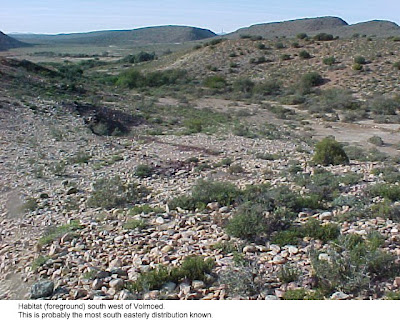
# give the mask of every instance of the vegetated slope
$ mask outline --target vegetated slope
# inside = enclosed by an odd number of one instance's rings
[[[364,93],[399,91],[397,62],[399,53],[398,42],[391,40],[361,38],[355,39],[342,39],[325,42],[319,42],[312,40],[297,40],[290,39],[253,41],[249,39],[225,40],[213,46],[204,46],[182,56],[173,63],[165,63],[166,68],[184,69],[195,78],[203,79],[209,76],[218,75],[232,81],[238,78],[244,77],[254,80],[278,80],[288,86],[296,84],[303,74],[313,71],[320,73],[325,79],[325,87],[341,87]],[[360,71],[354,70],[354,59],[358,56],[364,57],[368,63],[364,65]],[[336,62],[331,65],[325,64],[323,59],[333,57]],[[303,50],[310,54],[310,59],[304,59],[299,55]],[[284,48],[276,48],[279,42]]]
[[[315,18],[309,18],[292,20],[288,21],[259,24],[237,30],[233,33],[227,35],[228,38],[237,38],[243,35],[255,35],[270,39],[272,38],[286,36],[286,37],[293,36],[301,32],[310,33],[310,34],[318,32],[321,30],[329,30],[348,25],[343,19],[336,17],[319,17]]]
[[[5,34],[0,31],[0,51],[7,50],[13,48],[28,46],[30,46],[29,45],[15,39]]]
[[[138,45],[142,44],[163,43],[179,43],[199,40],[216,36],[216,34],[209,30],[194,27],[180,26],[158,26],[154,27],[149,27],[130,30],[102,31],[98,31],[86,33],[60,34],[56,35],[17,35],[16,37],[21,40],[31,43],[46,44],[50,43],[71,44],[106,45],[114,45],[130,43]]]

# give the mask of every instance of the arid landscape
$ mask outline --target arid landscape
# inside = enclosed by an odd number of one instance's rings
[[[84,299],[105,300],[140,299],[220,300],[226,299],[269,300],[350,300],[400,299],[400,26],[388,21],[372,21],[351,25],[337,17],[322,17],[250,26],[225,35],[194,27],[163,26],[131,30],[55,35],[17,34],[0,37],[0,299]]]

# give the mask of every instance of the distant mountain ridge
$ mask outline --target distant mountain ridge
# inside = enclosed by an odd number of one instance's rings
[[[5,34],[0,31],[0,51],[2,51],[14,48],[20,47],[29,46],[28,44],[24,43],[13,38]]]
[[[215,37],[215,33],[209,30],[195,27],[168,25],[170,26],[161,26],[147,27],[136,29],[126,30],[97,31],[85,33],[59,34],[57,35],[30,34],[16,34],[14,37],[22,41],[31,43],[44,44],[52,43],[73,44],[111,45],[117,45],[121,43],[129,42],[133,44],[177,43],[200,40],[208,38]]]
[[[310,35],[314,35],[322,32],[331,34],[344,38],[350,37],[356,34],[381,37],[400,36],[400,28],[396,23],[383,20],[375,20],[353,24],[349,24],[341,18],[328,16],[328,17],[307,18],[278,22],[266,23],[258,24],[239,29],[232,33],[225,35],[224,37],[232,39],[238,38],[242,35],[257,36],[261,36],[265,38],[270,39],[277,37],[293,37],[300,33],[306,33]]]

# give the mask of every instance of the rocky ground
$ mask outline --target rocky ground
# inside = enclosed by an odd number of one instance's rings
[[[310,249],[328,249],[329,243],[305,237],[298,245],[279,246],[268,241],[254,243],[229,236],[223,226],[235,214],[236,206],[224,206],[209,201],[205,210],[187,211],[179,207],[171,209],[167,203],[173,198],[189,192],[199,179],[232,182],[242,189],[251,184],[287,185],[301,192],[283,173],[291,160],[299,161],[303,174],[312,174],[315,168],[309,165],[312,150],[305,143],[301,151],[295,141],[284,140],[253,139],[231,135],[167,135],[139,137],[101,137],[90,132],[81,118],[64,112],[59,102],[36,100],[34,106],[4,96],[1,101],[0,134],[0,222],[1,226],[0,239],[0,299],[50,298],[56,299],[282,299],[287,291],[298,288],[313,289],[315,280],[310,260]],[[296,221],[300,224],[314,218],[325,224],[339,224],[341,235],[354,233],[365,237],[372,230],[379,232],[384,238],[383,250],[399,258],[399,224],[383,216],[340,222],[336,217],[349,210],[350,206],[345,205],[322,211],[305,210],[299,213]],[[132,204],[119,208],[92,208],[87,203],[95,182],[105,176],[111,178],[118,175],[124,181],[137,183],[149,189],[138,205],[149,205],[148,211],[132,210]],[[140,292],[129,291],[129,284],[159,265],[173,267],[181,265],[185,258],[193,255],[216,261],[213,269],[204,278],[164,283],[159,289]],[[347,195],[360,196],[366,187],[381,180],[371,171],[383,163],[351,161],[350,165],[326,168],[338,176],[350,171],[360,174],[361,182],[346,188]],[[400,277],[374,282],[374,293],[355,296],[339,291],[332,294],[330,299],[368,299],[381,298],[384,292],[395,291],[400,284]],[[282,281],[282,267],[286,265],[297,268],[300,274],[294,281]],[[153,167],[151,177],[138,177],[134,171],[139,164],[146,164]],[[239,173],[229,171],[229,167],[218,163],[227,156],[242,167]],[[66,229],[50,240],[43,239],[61,225]],[[146,225],[132,230],[125,225],[134,219]],[[276,159],[268,160],[257,158],[257,154],[267,153],[276,155]],[[232,282],[238,282],[238,277],[244,279],[242,288],[232,288]],[[234,252],[225,249],[227,245],[234,245]],[[328,255],[320,253],[319,259],[329,259]],[[207,164],[213,168],[198,168]]]

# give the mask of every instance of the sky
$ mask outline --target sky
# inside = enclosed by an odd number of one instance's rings
[[[0,0],[0,31],[7,33],[41,33],[50,34],[122,29],[132,29],[141,27],[165,25],[182,25],[199,27],[209,29],[217,33],[234,31],[242,27],[246,27],[254,24],[310,17],[335,16],[339,17],[350,23],[354,23],[376,19],[380,19],[393,21],[400,25],[400,0],[311,0],[307,1],[297,0],[282,0],[278,1],[260,0],[230,0],[226,1],[218,0],[113,0],[42,0],[38,1],[20,0]]]

